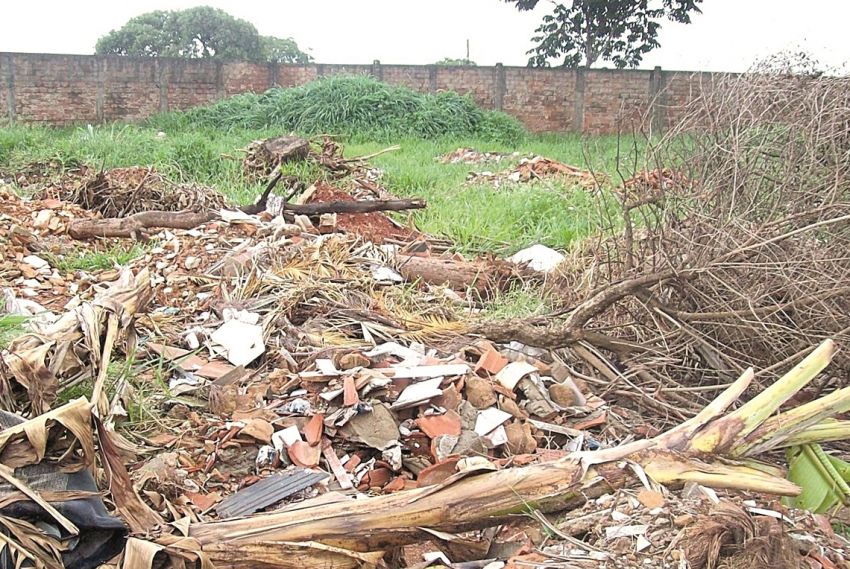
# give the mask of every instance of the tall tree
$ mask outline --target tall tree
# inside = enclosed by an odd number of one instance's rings
[[[659,46],[658,33],[663,19],[690,24],[692,12],[700,13],[698,5],[703,0],[575,0],[566,4],[555,3],[552,13],[545,15],[532,40],[536,45],[530,51],[529,66],[551,67],[553,59],[564,67],[591,66],[599,60],[610,61],[618,68],[633,67],[639,65],[644,55]],[[540,0],[504,0],[515,5],[521,11],[533,10]]]
[[[313,62],[313,57],[300,49],[295,41],[291,38],[280,38],[272,36],[263,36],[260,38],[263,52],[263,57],[265,61],[277,63],[286,63],[303,64]]]
[[[99,39],[96,45],[96,53],[102,54],[196,58],[218,57],[222,59],[237,60],[291,62],[305,62],[311,60],[310,56],[300,50],[294,40],[260,36],[255,26],[248,21],[236,18],[222,10],[206,6],[201,6],[184,10],[170,11],[153,11],[130,19],[122,28],[112,31]]]

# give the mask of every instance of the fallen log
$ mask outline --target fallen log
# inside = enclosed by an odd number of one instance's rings
[[[421,209],[426,207],[426,202],[421,199],[395,199],[391,200],[370,200],[348,201],[321,202],[302,204],[295,204],[283,203],[282,212],[288,212],[294,214],[313,216],[329,213],[348,214],[366,213],[380,211],[400,211],[414,209]]]
[[[396,259],[398,271],[408,281],[413,282],[418,281],[437,286],[445,285],[454,290],[465,291],[470,288],[476,290],[480,296],[486,297],[495,290],[504,290],[511,283],[524,276],[523,271],[513,264],[502,260],[493,260],[461,261],[437,257],[422,257],[410,255],[398,255]]]
[[[90,219],[76,220],[69,224],[68,235],[76,240],[89,239],[97,237],[110,238],[132,237],[138,239],[144,239],[144,229],[162,228],[177,229],[191,229],[209,222],[217,217],[216,212],[206,211],[199,212],[183,211],[179,212],[157,211],[148,211],[137,213],[125,218]]]
[[[138,213],[125,218],[92,219],[76,220],[69,225],[68,234],[75,239],[88,239],[98,237],[112,238],[129,237],[140,239],[144,238],[144,231],[150,229],[191,229],[217,219],[219,213],[211,211],[181,211],[177,212],[159,211],[149,211]],[[305,204],[285,204],[285,214],[315,216],[327,213],[362,213],[378,211],[396,211],[425,208],[426,204],[422,199],[403,199],[401,200],[381,200],[339,201]],[[247,213],[255,212],[256,206],[249,206],[243,210]]]
[[[782,477],[782,469],[752,461],[753,455],[786,446],[802,436],[814,441],[829,418],[850,409],[850,386],[769,419],[787,401],[829,364],[835,347],[829,339],[770,387],[732,412],[725,412],[749,386],[755,374],[750,368],[698,415],[657,437],[605,450],[574,453],[559,461],[500,471],[483,470],[458,473],[441,484],[368,499],[302,505],[297,509],[234,520],[190,524],[187,538],[165,536],[157,542],[167,552],[184,555],[187,546],[220,568],[277,567],[301,567],[301,561],[286,555],[308,544],[322,544],[337,553],[349,551],[351,555],[323,558],[324,567],[349,567],[355,555],[374,555],[399,545],[429,539],[431,531],[460,532],[507,522],[532,509],[546,512],[577,508],[588,500],[622,487],[640,484],[637,474],[641,469],[655,482],[674,487],[690,481],[715,487],[797,496],[801,489]]]

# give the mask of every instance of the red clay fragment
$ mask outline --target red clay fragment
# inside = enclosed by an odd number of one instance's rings
[[[390,493],[400,491],[405,489],[405,477],[398,476],[382,488],[385,493]]]
[[[307,468],[312,468],[318,465],[321,453],[321,449],[317,444],[315,446],[303,441],[297,441],[288,448],[288,454],[290,458],[295,465]]]
[[[350,474],[344,469],[331,444],[330,440],[326,438],[322,441],[322,452],[325,459],[332,471],[342,489],[349,489],[353,488],[353,483]]]
[[[498,351],[492,348],[490,348],[482,354],[474,368],[475,371],[483,370],[494,375],[496,374],[509,363],[509,359],[498,352]]]
[[[350,473],[354,471],[360,464],[362,460],[360,456],[355,454],[347,461],[344,465],[345,470]]]
[[[343,381],[344,395],[344,399],[343,404],[350,407],[356,405],[360,402],[359,396],[356,389],[355,381],[353,376],[345,376]]]
[[[461,431],[462,423],[460,416],[454,411],[448,410],[445,414],[439,415],[430,415],[418,418],[416,421],[418,428],[424,432],[430,438],[435,438],[440,435],[446,435],[459,436]]]
[[[369,488],[382,488],[389,482],[393,472],[386,468],[376,468],[367,474],[368,480]]]
[[[571,427],[578,430],[585,430],[595,426],[601,425],[607,423],[607,412],[603,412],[597,415],[582,421],[575,422]]]
[[[321,440],[323,432],[323,428],[324,414],[318,414],[313,415],[303,430],[303,434],[307,443],[311,445],[317,445]]]
[[[417,483],[419,487],[428,486],[438,484],[457,472],[456,464],[461,457],[451,457],[442,462],[426,468],[422,470],[417,478]]]
[[[241,430],[240,434],[251,437],[261,442],[270,443],[275,428],[267,421],[259,418],[255,418],[248,421],[245,427]]]
[[[222,499],[221,493],[215,492],[208,494],[203,494],[191,492],[185,492],[185,496],[197,507],[202,511],[207,511]]]

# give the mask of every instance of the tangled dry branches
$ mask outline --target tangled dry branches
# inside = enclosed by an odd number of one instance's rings
[[[769,381],[810,344],[831,336],[842,344],[850,338],[850,94],[845,79],[762,75],[734,77],[707,90],[689,106],[683,120],[648,150],[635,169],[661,172],[673,167],[678,175],[654,177],[681,183],[625,184],[606,236],[587,246],[563,276],[573,306],[556,325],[550,321],[504,327],[529,343],[568,346],[570,360],[580,360],[612,384],[610,389],[648,392],[647,403],[670,414],[700,407],[700,401],[752,363],[762,371],[759,381]],[[850,357],[840,353],[826,382],[850,376]]]

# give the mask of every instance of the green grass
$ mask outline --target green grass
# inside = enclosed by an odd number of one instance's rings
[[[551,307],[547,299],[542,293],[540,288],[532,286],[516,286],[489,299],[483,311],[484,318],[488,320],[501,320],[515,318],[528,318],[541,315],[550,311]]]
[[[417,226],[427,233],[444,236],[455,242],[461,251],[511,253],[531,244],[540,243],[559,248],[567,247],[576,240],[594,232],[601,222],[600,214],[611,205],[601,203],[598,197],[584,188],[561,181],[548,180],[527,184],[510,184],[495,188],[489,184],[466,184],[467,174],[472,171],[496,171],[510,167],[507,163],[475,165],[439,163],[434,157],[464,146],[493,151],[534,153],[616,177],[616,137],[583,138],[578,136],[563,135],[531,138],[520,145],[514,146],[471,139],[446,139],[434,141],[400,140],[401,150],[380,155],[370,162],[386,171],[384,181],[390,191],[398,195],[424,197],[428,202],[428,207],[413,214]],[[378,151],[384,146],[380,143],[355,143],[347,147],[347,154],[363,155]]]
[[[150,125],[179,131],[188,126],[221,129],[259,129],[273,127],[279,130],[313,134],[335,133],[369,140],[393,141],[405,137],[429,139],[451,136],[470,136],[515,143],[526,137],[525,129],[518,120],[506,114],[482,109],[469,97],[453,92],[421,93],[404,86],[391,85],[366,76],[336,76],[321,78],[304,85],[290,88],[273,88],[261,94],[247,93],[221,100],[208,106],[161,115],[150,120]]]
[[[462,146],[495,151],[535,153],[581,167],[591,167],[616,179],[617,138],[609,137],[549,136],[528,137],[517,145],[472,138],[406,139],[394,140],[402,149],[377,156],[370,162],[385,171],[384,184],[394,195],[424,197],[429,206],[412,214],[417,226],[427,233],[446,237],[456,243],[458,250],[470,253],[489,251],[505,254],[537,242],[562,249],[598,228],[603,204],[587,190],[555,181],[510,185],[496,189],[486,184],[469,185],[464,182],[469,171],[495,171],[508,167],[506,163],[481,165],[441,164],[433,158]],[[252,203],[261,192],[262,185],[244,179],[239,150],[254,140],[280,134],[273,130],[226,130],[183,128],[157,136],[157,130],[146,126],[113,124],[90,128],[82,127],[56,129],[22,126],[0,127],[0,170],[14,171],[34,162],[55,161],[68,167],[84,163],[106,168],[151,164],[174,181],[213,185],[238,204]],[[347,156],[365,155],[386,148],[386,142],[353,141],[345,142]],[[321,172],[314,166],[298,163],[287,165],[285,173],[312,183]],[[72,261],[81,269],[88,263],[103,267],[107,258]]]
[[[62,272],[71,272],[80,270],[89,272],[99,270],[112,269],[115,265],[122,266],[144,254],[144,247],[139,244],[124,246],[119,245],[102,250],[96,250],[74,249],[67,253],[56,255],[51,254],[47,256],[51,266]]]
[[[27,317],[23,316],[8,314],[0,315],[0,350],[6,349],[13,340],[24,332],[24,325],[27,321]]]

